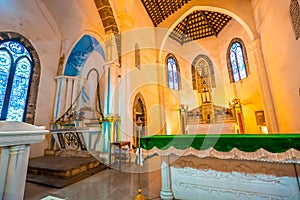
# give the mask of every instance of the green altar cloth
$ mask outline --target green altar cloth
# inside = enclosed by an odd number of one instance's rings
[[[172,146],[176,149],[183,150],[191,147],[197,150],[205,150],[211,147],[218,151],[223,152],[228,152],[235,148],[245,152],[254,152],[261,148],[269,152],[274,153],[279,153],[284,152],[292,148],[300,151],[300,134],[238,134],[198,134],[194,135],[156,135],[144,137],[141,138],[141,147],[144,149],[149,150],[155,147],[161,150],[165,150]]]

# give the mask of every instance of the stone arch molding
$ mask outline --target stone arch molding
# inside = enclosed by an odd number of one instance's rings
[[[142,130],[142,134],[143,136],[146,135],[147,119],[147,110],[146,103],[143,96],[140,92],[138,92],[134,99],[132,110],[133,111],[132,115],[133,114],[132,118],[133,122],[133,144],[136,145],[137,143],[137,136],[136,123],[138,119],[136,118],[138,110],[142,109],[143,111],[143,113],[144,119],[142,119],[143,123],[142,126],[143,126]]]
[[[18,33],[14,32],[7,32],[3,31],[5,32],[0,32],[0,41],[6,40],[10,40],[15,41],[20,43],[27,49],[31,56],[33,61],[33,69],[32,76],[30,84],[29,93],[26,111],[25,122],[27,123],[34,124],[35,118],[36,106],[38,95],[38,90],[40,78],[41,66],[39,57],[37,52],[33,46],[28,39],[24,36]]]
[[[298,40],[300,36],[300,8],[299,1],[297,0],[291,0],[290,3],[290,14],[291,22],[293,29],[296,41],[297,40]]]
[[[168,72],[169,74],[168,67],[168,58],[173,58],[174,62],[175,61],[177,69],[178,86],[178,90],[181,90],[182,88],[181,79],[180,66],[176,56],[172,53],[169,53],[165,58],[165,67],[167,72],[166,75],[167,84],[165,85],[168,85],[169,88],[169,81]]]
[[[70,53],[65,66],[63,73],[63,75],[68,76],[78,76],[87,60],[92,53],[95,52],[99,53],[102,57],[104,61],[105,59],[105,53],[101,45],[96,38],[90,35],[86,34],[84,34],[75,45]]]
[[[233,38],[230,42],[227,49],[226,53],[227,69],[229,76],[230,83],[233,83],[234,81],[232,73],[232,68],[230,58],[230,50],[233,44],[233,43],[237,42],[241,44],[242,51],[244,58],[245,66],[246,68],[247,78],[250,74],[250,69],[248,59],[246,48],[246,47],[243,41],[239,38]]]
[[[208,63],[209,71],[210,73],[211,87],[216,87],[215,74],[213,64],[211,60],[207,55],[201,54],[200,54],[193,60],[191,68],[192,78],[193,85],[193,89],[196,90],[197,88],[196,81],[198,74],[197,76],[196,67],[197,63],[202,59]]]
[[[133,111],[134,113],[133,120],[134,124],[137,120],[135,114],[136,114],[135,111],[135,107],[139,104],[139,100],[140,100],[143,106],[144,115],[145,117],[144,124],[147,125],[147,114],[146,103],[143,96],[139,91],[135,97],[133,104]]]
[[[206,10],[210,11],[223,13],[231,17],[239,23],[246,31],[250,39],[253,40],[257,37],[257,33],[253,15],[250,3],[245,1],[232,0],[224,1],[219,0],[214,3],[207,0],[201,1],[201,7],[198,0],[192,0],[178,11],[174,14],[170,16],[157,26],[160,28],[165,28],[168,30],[163,40],[162,41],[160,49],[159,57],[160,61],[162,57],[162,50],[166,43],[169,36],[178,23],[194,11],[199,10]],[[232,5],[239,5],[238,8]]]

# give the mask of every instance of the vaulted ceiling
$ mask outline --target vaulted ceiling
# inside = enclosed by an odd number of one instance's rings
[[[231,19],[231,17],[227,15],[221,13],[204,10],[196,10],[191,13],[178,23],[170,35],[170,37],[182,44],[195,40],[197,40],[213,36],[217,37],[218,35]],[[188,4],[190,0],[141,0],[143,4],[155,27],[156,27],[170,16],[179,10],[186,4]]]

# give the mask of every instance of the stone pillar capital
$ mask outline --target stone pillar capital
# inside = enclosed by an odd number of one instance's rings
[[[248,44],[249,49],[254,50],[261,47],[261,39],[262,38],[258,37],[254,39]]]
[[[108,61],[110,62],[106,62],[103,66],[103,70],[105,71],[107,69],[115,68],[120,67],[120,66],[119,62],[115,61]]]

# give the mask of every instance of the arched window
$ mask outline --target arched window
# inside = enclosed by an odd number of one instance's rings
[[[211,60],[208,56],[201,54],[197,56],[193,61],[191,69],[192,77],[193,89],[196,90],[201,91],[203,81],[205,81],[208,87],[211,91],[211,88],[215,88],[216,87],[215,74],[213,64]]]
[[[245,78],[249,75],[249,70],[248,66],[247,57],[244,45],[242,41],[239,39],[237,38],[233,40],[232,41],[229,46],[228,53],[228,65],[229,77],[231,82],[237,82]]]
[[[295,37],[297,41],[300,36],[300,8],[298,0],[291,0],[290,5],[290,15],[291,21],[295,36]]]
[[[25,47],[20,43],[15,41],[11,41],[0,42],[0,119],[10,121],[25,121],[27,102],[29,91],[29,89],[32,73],[33,64],[31,56]]]
[[[135,49],[135,67],[139,69],[140,70],[141,69],[140,66],[140,51],[139,46],[136,42]]]
[[[140,120],[142,121],[142,125],[141,123],[142,129],[140,133],[140,137],[147,135],[147,109],[145,100],[142,94],[139,92],[135,97],[133,104],[133,146],[135,146],[135,148],[138,144],[138,139],[139,133],[137,129],[137,121]]]
[[[173,55],[168,55],[167,57],[167,61],[168,79],[168,87],[171,89],[178,90],[180,89],[179,76],[179,68],[177,62],[177,61]]]

